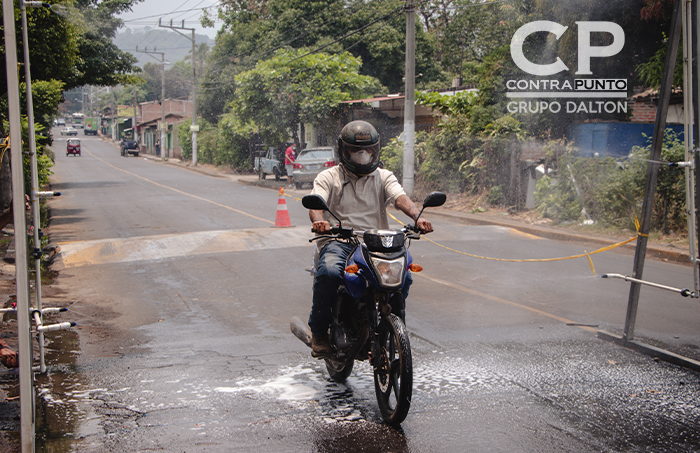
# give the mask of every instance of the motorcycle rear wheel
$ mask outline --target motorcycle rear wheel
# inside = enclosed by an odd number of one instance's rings
[[[379,407],[383,418],[386,423],[392,425],[397,425],[404,421],[409,411],[412,395],[412,359],[408,333],[402,321],[395,314],[391,314],[383,318],[378,328],[378,343],[374,349],[377,352],[373,358],[375,369],[374,373],[375,391]]]

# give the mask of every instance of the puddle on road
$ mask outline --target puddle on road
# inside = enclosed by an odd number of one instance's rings
[[[71,451],[75,438],[80,436],[79,432],[83,428],[87,412],[79,407],[79,401],[72,393],[85,387],[79,380],[79,375],[75,370],[76,358],[78,354],[79,340],[76,332],[68,330],[46,333],[45,361],[47,365],[47,373],[36,375],[36,451],[48,451],[58,453]]]

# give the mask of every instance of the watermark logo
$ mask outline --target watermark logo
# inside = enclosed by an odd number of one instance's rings
[[[541,64],[530,61],[525,55],[523,47],[527,38],[534,33],[543,32],[553,33],[558,41],[567,31],[569,27],[550,21],[535,21],[524,25],[517,30],[511,39],[511,55],[515,63],[520,69],[534,77],[523,79],[507,80],[506,85],[508,98],[517,100],[510,101],[507,106],[509,113],[539,113],[547,111],[554,113],[616,113],[627,112],[627,79],[586,78],[554,79],[541,78],[555,75],[565,71],[571,72],[570,68],[558,57],[551,63]],[[602,21],[578,21],[577,28],[578,64],[574,75],[593,75],[591,68],[591,58],[613,58],[623,49],[625,42],[625,32],[617,23]],[[606,33],[611,35],[613,42],[604,46],[593,46],[591,40],[592,33]]]

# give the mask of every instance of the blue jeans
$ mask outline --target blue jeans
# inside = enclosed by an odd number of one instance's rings
[[[326,333],[333,320],[332,308],[336,299],[338,289],[341,285],[347,260],[355,248],[354,244],[343,243],[335,241],[330,241],[320,251],[313,287],[312,307],[308,322],[311,332],[316,335]],[[413,278],[408,271],[402,292],[405,301]]]

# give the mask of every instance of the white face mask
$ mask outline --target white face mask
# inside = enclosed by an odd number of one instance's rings
[[[360,165],[366,165],[370,163],[371,159],[371,155],[365,150],[361,150],[350,154],[350,161],[355,164]]]

